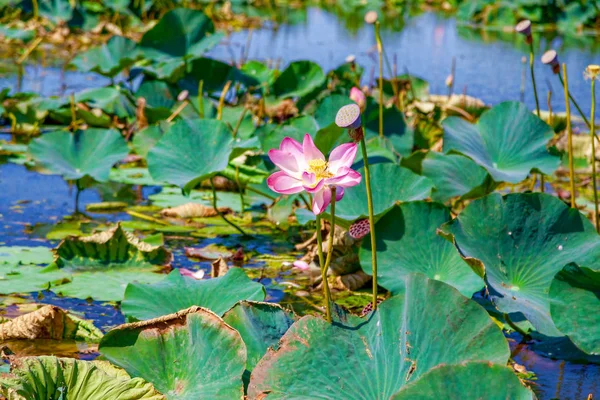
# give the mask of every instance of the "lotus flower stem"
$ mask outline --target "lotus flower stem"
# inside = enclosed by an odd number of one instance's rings
[[[595,86],[596,76],[591,76],[591,111],[590,120],[591,122],[590,133],[592,152],[592,180],[593,184],[594,204],[595,209],[594,220],[596,227],[596,231],[600,234],[600,225],[598,220],[599,216],[598,203],[597,187],[596,164],[596,153],[594,135],[595,137]]]
[[[381,38],[380,33],[380,24],[377,20],[375,23],[375,34],[377,45],[377,50],[379,57],[379,135],[382,139],[383,133],[383,47]]]
[[[275,201],[277,198],[269,194],[255,188],[251,186],[246,186],[246,190],[256,193],[260,195],[273,201]]]
[[[560,80],[561,84],[565,90],[565,96],[569,96],[567,97],[572,101],[578,112],[584,121],[588,128],[592,128],[590,122],[585,115],[576,101],[573,97],[568,89],[568,84],[566,75],[563,77],[560,73],[558,74],[557,74]],[[596,139],[600,141],[600,140],[596,135]]]
[[[75,182],[76,187],[75,204],[75,213],[78,214],[79,214],[79,205],[80,195],[83,189],[82,188],[81,184],[80,179],[77,179]]]
[[[224,106],[225,98],[229,90],[232,83],[232,81],[227,81],[223,88],[219,101],[218,106],[217,114],[217,118],[215,119],[221,120],[222,118],[222,111]]]
[[[310,205],[312,201],[308,201],[305,196],[301,193],[300,192],[299,196],[302,201],[305,205],[308,210],[310,210],[312,209],[311,205]]]
[[[244,190],[240,182],[239,177],[239,166],[236,166],[235,178],[236,184],[238,188],[240,197],[240,207],[241,205],[240,211],[243,216],[245,206],[244,203]]]
[[[25,61],[29,56],[38,46],[41,42],[42,42],[43,38],[41,35],[40,37],[38,37],[29,45],[25,51],[19,58],[16,62],[19,65],[23,64]]]
[[[183,110],[189,103],[187,99],[180,104],[166,120],[166,122],[170,122],[174,120]]]
[[[242,122],[248,111],[248,108],[246,107],[245,106],[233,130],[233,138],[235,139],[237,135],[237,133],[240,127]]]
[[[220,211],[217,205],[217,194],[213,180],[213,176],[212,178],[211,176],[210,181],[212,192],[212,199],[213,207],[214,209],[221,218],[228,224],[234,228],[244,236],[248,236],[238,225],[231,221],[226,218],[224,214]]]
[[[361,148],[364,165],[364,174],[367,197],[370,230],[372,265],[372,272],[373,294],[372,302],[373,310],[377,310],[377,296],[378,292],[377,279],[377,265],[376,242],[374,214],[372,194],[370,182],[370,176],[368,158],[364,136],[361,139]]]
[[[33,19],[36,20],[38,19],[39,14],[39,10],[38,1],[36,0],[32,0],[33,10]]]
[[[198,93],[198,113],[200,118],[203,119],[204,117],[203,88],[203,80],[199,80]]]
[[[572,132],[571,121],[570,106],[568,84],[567,72],[567,68],[565,63],[563,63],[562,66],[564,77],[564,82],[561,78],[561,80],[564,84],[564,89],[566,108],[566,121],[568,137],[568,145],[569,167],[570,180],[571,200],[571,207],[574,208],[576,207],[575,196],[576,198],[575,189],[575,183],[574,170],[573,155]]]
[[[530,59],[529,61],[532,84],[534,95],[536,106],[536,110],[538,118],[541,118],[539,102],[537,91],[535,76],[534,69],[534,50],[533,41],[530,41],[529,46],[530,44]]]
[[[504,313],[503,317],[507,323],[511,328],[512,329],[518,333],[523,337],[523,341],[528,339],[532,337],[531,336],[525,332],[514,323],[511,319],[508,314]]]
[[[327,278],[327,274],[330,260],[333,249],[333,237],[335,217],[335,194],[332,193],[331,211],[332,225],[330,228],[330,238],[327,259],[329,261],[325,261],[323,253],[323,244],[321,228],[322,224],[322,218],[320,214],[316,215],[316,229],[319,263],[321,270],[322,281],[326,310],[326,320],[330,323],[332,322],[331,315],[331,296]]]

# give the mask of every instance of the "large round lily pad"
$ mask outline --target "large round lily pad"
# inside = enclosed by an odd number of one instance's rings
[[[429,151],[422,162],[422,174],[433,182],[432,199],[436,201],[445,202],[455,197],[458,197],[466,199],[480,197],[493,191],[496,185],[488,174],[486,170],[467,157],[461,155],[440,153]]]
[[[552,319],[560,331],[569,337],[578,348],[591,355],[600,355],[600,299],[600,271],[578,266],[573,264],[569,264],[559,271],[552,283],[550,289],[550,308]]]
[[[295,97],[302,97],[309,94],[315,90],[321,87],[325,84],[326,77],[321,67],[316,63],[309,61],[294,61],[278,76],[273,85],[273,91],[276,96],[284,98]]]
[[[266,394],[270,399],[313,398],[316,391],[323,399],[387,399],[399,390],[440,365],[456,365],[471,361],[483,361],[505,365],[509,357],[508,345],[501,332],[482,307],[461,295],[453,288],[439,281],[430,280],[418,273],[407,277],[404,291],[382,303],[377,310],[365,319],[350,317],[350,322],[330,324],[318,317],[305,316],[293,325],[282,338],[276,350],[269,350],[253,370],[248,391],[249,400],[262,399]]]
[[[108,332],[100,343],[99,350],[109,361],[125,369],[131,376],[140,377],[150,382],[169,399],[185,400],[210,399],[241,399],[243,395],[242,375],[246,366],[246,348],[238,332],[225,323],[222,319],[210,311],[199,307],[192,307],[174,314],[147,321],[123,325]]]
[[[113,36],[106,44],[88,50],[75,56],[71,62],[78,70],[85,72],[92,71],[108,77],[113,78],[124,69],[132,65],[139,56],[139,52],[134,41],[121,36]]]
[[[29,151],[36,163],[68,180],[76,180],[88,176],[98,181],[103,182],[108,180],[110,170],[114,164],[127,156],[129,150],[125,141],[119,132],[113,130],[89,129],[84,131],[77,131],[73,133],[65,131],[56,131],[45,134],[33,140],[29,146]]]
[[[548,336],[562,336],[550,317],[549,289],[554,277],[565,265],[573,262],[598,268],[600,261],[600,239],[593,226],[578,210],[569,208],[557,198],[541,193],[500,195],[496,193],[474,201],[468,205],[458,217],[441,228],[441,233],[453,241],[461,254],[475,269],[480,275],[484,274],[492,300],[503,313],[522,312],[539,332]]]
[[[444,394],[444,400],[484,399],[489,400],[534,400],[535,397],[532,392],[524,386],[510,368],[500,365],[491,365],[487,363],[471,362],[463,365],[440,366],[431,370],[418,380],[406,386],[392,397],[391,400],[430,400],[440,398],[440,394]]]
[[[247,360],[246,369],[251,371],[270,347],[276,346],[280,339],[294,322],[294,315],[277,304],[260,302],[241,301],[223,315],[223,320],[229,325],[239,332],[247,348]]]
[[[473,272],[469,266],[460,256],[452,244],[437,235],[436,230],[441,224],[450,221],[450,214],[448,209],[442,205],[434,203],[418,202],[411,202],[396,206],[381,218],[375,226],[376,231],[378,264],[378,283],[393,293],[403,290],[405,277],[410,273],[419,272],[425,274],[428,278],[442,281],[456,288],[464,295],[469,297],[484,286],[483,280]],[[372,252],[370,240],[365,239],[359,254],[361,266],[366,273],[372,274],[371,256]]]
[[[70,358],[59,358],[47,356],[29,357],[15,360],[11,368],[11,374],[0,376],[0,394],[12,400],[49,399],[78,400],[78,399],[95,400],[117,399],[122,400],[161,400],[166,398],[156,391],[152,385],[139,378],[130,378],[127,374],[105,362],[99,362],[83,361]]]
[[[219,315],[224,313],[240,300],[249,300],[260,301],[264,300],[266,293],[263,285],[249,279],[244,271],[239,268],[232,268],[222,277],[199,281],[181,276],[178,270],[174,270],[163,280],[154,284],[143,284],[133,283],[127,286],[125,293],[125,298],[122,303],[122,310],[125,315],[140,320],[150,319],[176,312],[195,305],[207,308]]]
[[[418,175],[407,169],[391,163],[383,163],[370,166],[371,180],[371,187],[373,191],[373,201],[374,213],[378,216],[386,212],[397,202],[402,202],[427,199],[430,195],[432,187],[431,180]],[[365,183],[346,189],[344,197],[336,206],[336,217],[349,221],[368,216],[367,197]],[[364,169],[359,169],[359,173],[364,176]]]
[[[559,158],[550,154],[546,148],[548,142],[554,135],[552,128],[528,110],[524,104],[517,102],[504,102],[485,112],[476,124],[472,124],[459,117],[448,117],[442,123],[444,130],[444,152],[454,151],[464,154],[486,169],[496,182],[518,183],[525,179],[532,170],[538,170],[546,174],[552,174],[559,165]]]
[[[149,150],[147,158],[148,162],[148,168],[153,179],[157,181],[166,182],[177,185],[183,188],[186,193],[202,181],[223,170],[227,167],[232,150],[233,140],[230,130],[223,122],[216,120],[199,119],[195,120],[182,120],[177,121],[161,138],[155,146]]]

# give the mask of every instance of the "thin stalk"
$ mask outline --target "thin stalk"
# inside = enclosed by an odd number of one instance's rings
[[[536,111],[538,118],[541,118],[539,101],[537,92],[537,88],[535,79],[534,66],[534,52],[533,39],[530,42],[530,59],[529,61],[532,84],[534,95],[536,106]],[[543,193],[543,184],[544,186],[543,177],[543,173],[540,172],[541,182],[541,190]],[[532,188],[532,192],[533,190],[535,188]]]
[[[27,47],[25,51],[19,58],[16,62],[19,65],[23,64],[32,52],[36,49],[38,45],[42,42],[43,38],[42,36],[39,36]]]
[[[229,90],[232,83],[232,81],[227,81],[223,89],[219,100],[217,114],[217,118],[215,119],[221,120],[222,118],[222,111],[224,106],[225,98]]]
[[[246,186],[245,190],[251,191],[269,199],[273,201],[274,201],[277,199],[276,197],[261,191],[250,186]]]
[[[168,122],[172,122],[183,110],[189,103],[186,99],[185,101],[180,104],[174,111],[166,120]]]
[[[508,314],[504,313],[503,316],[508,325],[515,331],[521,335],[523,336],[523,340],[527,340],[527,339],[531,338],[531,336],[525,332],[514,323],[511,319]]]
[[[81,191],[82,191],[79,178],[76,181],[76,187],[75,206],[75,213],[78,214],[79,214],[79,202]]]
[[[241,214],[243,215],[245,206],[244,205],[244,198],[243,189],[239,179],[239,168],[240,167],[236,166],[235,180],[239,191],[241,208],[240,209]]]
[[[596,77],[594,76],[591,80],[591,113],[590,117],[591,125],[590,132],[592,148],[592,176],[594,200],[594,205],[595,209],[594,220],[596,227],[597,232],[600,233],[600,225],[598,220],[599,216],[598,207],[597,184],[596,169],[596,156],[594,136],[595,136],[595,85]]]
[[[217,202],[217,193],[214,185],[213,178],[211,176],[210,181],[212,192],[212,199],[213,207],[219,216],[228,224],[234,228],[244,236],[249,236],[237,225],[233,222],[227,219],[223,213],[218,209]]]
[[[248,110],[245,106],[233,130],[233,138],[236,138],[237,134],[238,131]]]
[[[307,200],[301,192],[299,195],[299,196],[303,203],[304,203],[308,210],[312,210],[310,203]]]
[[[39,15],[39,10],[38,1],[36,0],[32,0],[33,8],[33,16],[34,20],[37,20]]]
[[[202,120],[204,118],[203,91],[203,80],[199,80],[198,95],[198,110],[199,116]]]
[[[377,20],[375,23],[375,33],[377,45],[377,50],[379,57],[379,136],[383,138],[383,75],[383,48],[380,33],[380,24]]]
[[[325,264],[325,259],[323,254],[322,243],[323,242],[321,229],[322,223],[322,219],[320,215],[316,215],[316,224],[317,246],[320,268],[321,266],[322,282],[326,306],[326,320],[331,323],[330,294],[327,278],[327,270],[324,268]],[[330,248],[332,247],[330,244]]]
[[[539,102],[537,91],[535,76],[534,71],[534,52],[533,39],[530,43],[530,59],[529,61],[532,84],[535,100],[536,106],[536,110],[538,118],[541,118]]]
[[[565,90],[565,96],[569,98],[571,100],[578,111],[578,112],[588,127],[591,128],[590,122],[589,121],[581,109],[576,101],[573,97],[568,89],[568,84],[566,74],[564,77],[559,73],[558,72],[558,76],[562,85]],[[596,135],[596,139],[600,141],[600,139]]]
[[[369,165],[368,160],[365,140],[363,135],[361,139],[361,148],[364,165],[364,173],[367,196],[371,243],[372,265],[372,278],[373,286],[372,309],[377,310],[377,265],[376,242],[375,227],[372,195],[370,179]]]
[[[568,145],[569,167],[570,180],[571,198],[571,207],[574,208],[576,207],[575,196],[576,198],[575,189],[574,164],[573,159],[572,131],[571,122],[570,106],[568,85],[567,68],[565,63],[563,63],[562,66],[564,77],[564,90],[566,106],[566,119],[568,138]]]

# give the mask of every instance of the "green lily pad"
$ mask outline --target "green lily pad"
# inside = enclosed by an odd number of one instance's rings
[[[459,197],[464,199],[477,198],[492,192],[496,185],[488,174],[486,170],[477,164],[469,158],[460,155],[448,154],[450,155],[434,152],[428,152],[422,163],[422,174],[428,178],[433,182],[432,198],[434,201],[445,202],[455,197]]]
[[[166,60],[176,58],[197,58],[218,44],[223,37],[222,33],[216,33],[212,21],[201,11],[183,8],[177,8],[166,13],[152,29],[145,33],[139,44],[141,50],[147,59],[156,60]]]
[[[536,400],[534,393],[524,386],[510,368],[500,365],[491,365],[487,363],[470,362],[463,365],[440,366],[433,369],[414,382],[408,385],[391,397],[391,400],[427,400],[439,398],[440,393],[444,393],[444,399],[451,400],[476,399],[497,400]]]
[[[0,246],[0,264],[11,264],[15,265],[20,264],[38,264],[38,265],[51,263],[53,260],[53,256],[51,248],[41,246],[35,247],[13,246],[5,247]]]
[[[469,266],[460,256],[452,244],[437,235],[436,230],[442,224],[451,220],[448,209],[440,204],[421,202],[409,202],[394,207],[377,222],[375,227],[377,244],[378,276],[378,283],[393,293],[403,290],[405,277],[411,273],[417,272],[422,273],[429,278],[442,281],[454,287],[467,297],[471,297],[473,293],[483,288],[484,284],[483,280],[473,272]],[[362,243],[362,247],[359,253],[361,266],[366,273],[372,274],[371,256],[372,252],[370,240],[366,239]]]
[[[66,237],[55,250],[55,262],[43,270],[42,273],[62,274],[62,281],[55,281],[50,289],[61,295],[80,298],[92,298],[102,301],[118,301],[122,300],[127,283],[135,281],[149,283],[158,281],[165,276],[156,272],[162,271],[172,260],[172,254],[161,247],[153,246],[138,239],[118,226],[100,233],[85,237]]]
[[[157,392],[152,385],[139,378],[131,378],[126,374],[104,362],[92,361],[83,361],[70,358],[60,358],[48,356],[22,358],[15,361],[10,374],[0,377],[0,394],[14,400],[41,399],[75,399],[98,400],[114,399],[125,400],[161,400],[165,397]]]
[[[273,84],[273,91],[276,96],[281,98],[302,97],[311,93],[325,84],[326,78],[322,68],[316,63],[309,61],[295,61],[290,64],[277,78]]]
[[[505,313],[522,312],[540,333],[549,336],[562,336],[550,318],[550,300],[548,294],[553,278],[566,264],[574,263],[596,267],[600,261],[600,240],[593,226],[578,210],[569,208],[560,200],[550,195],[541,193],[502,195],[494,193],[469,204],[458,217],[440,228],[441,234],[452,240],[462,256],[486,281],[491,298],[500,311]]]
[[[122,312],[129,317],[139,320],[146,320],[169,314],[195,305],[208,308],[220,316],[241,300],[249,300],[260,301],[264,300],[266,293],[263,285],[252,281],[241,268],[231,268],[224,277],[200,280],[183,277],[177,269],[172,272],[161,281],[154,284],[143,284],[133,283],[128,285],[125,293],[125,297],[122,303]]]
[[[293,313],[286,311],[280,306],[276,304],[245,301],[241,301],[223,315],[223,320],[229,325],[238,331],[246,345],[247,355],[246,370],[251,371],[267,351],[269,347],[275,347],[280,339],[294,322],[294,317]]]
[[[258,134],[262,147],[263,151],[267,152],[272,149],[278,149],[281,141],[285,137],[290,137],[302,143],[303,137],[307,133],[314,137],[319,128],[317,121],[311,116],[299,116],[288,120],[282,124],[276,126],[272,125],[268,125],[258,129]]]
[[[153,179],[177,185],[183,188],[186,193],[190,192],[197,184],[223,170],[227,167],[233,144],[232,134],[223,122],[216,120],[198,119],[200,120],[178,120],[162,137],[158,142],[148,153],[148,168]]]
[[[504,102],[485,112],[476,124],[471,124],[459,117],[448,117],[442,123],[444,130],[444,152],[455,151],[471,158],[478,164],[485,168],[496,182],[518,183],[524,180],[532,170],[537,170],[547,174],[552,174],[559,165],[560,161],[558,157],[551,155],[546,148],[548,141],[554,137],[554,132],[546,123],[530,112],[524,104],[517,102]]]
[[[384,108],[383,113],[383,138],[379,137],[379,106],[369,98],[365,112],[363,114],[363,122],[365,129],[367,138],[376,138],[384,143],[379,144],[383,147],[388,147],[397,153],[403,156],[407,156],[411,154],[414,143],[414,133],[407,123],[404,114],[395,107]]]
[[[113,36],[106,44],[88,50],[75,56],[71,64],[81,71],[86,72],[92,71],[108,77],[112,78],[119,74],[122,70],[132,65],[138,57],[139,53],[135,42],[122,36]]]
[[[505,365],[509,357],[508,345],[501,332],[482,307],[461,295],[453,288],[439,281],[431,280],[417,273],[406,277],[405,290],[385,301],[366,320],[350,316],[350,321],[331,324],[318,317],[305,316],[289,328],[276,349],[270,349],[254,369],[248,389],[248,398],[257,399],[266,394],[272,399],[297,398],[312,398],[316,389],[322,398],[348,398],[387,399],[403,387],[415,381],[432,369],[444,365],[458,365],[472,360]]]
[[[243,395],[242,375],[246,365],[246,348],[238,332],[229,326],[217,315],[200,307],[192,307],[177,313],[147,321],[123,325],[108,332],[100,343],[99,350],[109,361],[125,369],[131,376],[140,377],[150,382],[169,399],[185,400],[208,399],[241,399]]]
[[[49,272],[46,268],[30,265],[0,264],[0,293],[5,294],[35,292],[48,289],[53,282],[62,280],[65,275],[62,271],[53,270]]]
[[[557,273],[550,287],[550,308],[552,319],[560,331],[569,337],[578,348],[591,355],[600,355],[600,333],[598,329],[600,325],[600,316],[598,312],[600,305],[600,271],[569,264]]]
[[[429,179],[418,175],[407,169],[391,163],[382,163],[370,166],[371,186],[373,193],[373,206],[375,215],[380,216],[389,210],[395,203],[427,199],[431,194],[432,184]],[[359,185],[346,189],[344,197],[336,206],[336,217],[349,221],[368,216],[367,196],[365,185],[362,181]],[[364,177],[364,171],[362,167],[358,172]]]
[[[130,168],[120,167],[122,168],[112,168],[109,174],[109,178],[111,182],[117,182],[132,185],[159,186],[167,183],[163,182],[158,182],[153,179],[152,178],[147,168],[142,167],[138,167]]]
[[[29,146],[29,151],[36,163],[68,180],[77,180],[87,176],[101,182],[108,181],[110,170],[115,163],[123,159],[129,152],[126,142],[119,132],[113,130],[89,129],[84,131],[79,130],[74,133],[63,131],[56,131],[45,134],[33,140]]]
[[[248,87],[255,86],[259,84],[257,80],[241,71],[234,66],[225,63],[221,61],[210,58],[200,58],[190,62],[188,71],[184,77],[178,84],[192,93],[198,92],[199,82],[203,81],[203,91],[208,92],[221,91],[229,80],[233,83],[241,83]]]
[[[88,89],[80,92],[75,95],[75,101],[86,103],[89,107],[101,109],[105,113],[109,115],[115,115],[121,118],[127,118],[135,115],[135,107],[128,92],[118,87],[103,87]],[[78,109],[77,115],[88,121],[88,119],[99,119],[90,112]],[[70,122],[71,115],[70,109],[65,109]],[[104,118],[110,122],[110,118],[104,115]]]

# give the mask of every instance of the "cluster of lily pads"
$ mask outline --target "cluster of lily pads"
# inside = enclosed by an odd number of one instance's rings
[[[326,300],[319,312],[302,316],[266,300],[265,286],[248,278],[247,271],[221,263],[211,279],[199,280],[174,264],[172,252],[146,230],[127,220],[89,236],[68,235],[51,251],[47,248],[0,247],[0,294],[51,291],[62,296],[117,303],[130,322],[104,333],[88,323],[51,305],[0,323],[0,341],[67,339],[99,342],[100,360],[88,361],[48,356],[26,357],[4,354],[11,365],[0,378],[0,393],[11,399],[47,398],[132,399],[336,398],[379,399],[448,398],[533,399],[534,395],[509,366],[510,348],[502,331],[516,331],[539,344],[559,342],[574,349],[571,354],[558,353],[553,356],[597,362],[599,351],[600,238],[584,213],[564,203],[561,156],[574,156],[560,145],[565,119],[551,117],[552,127],[518,102],[505,102],[490,108],[469,96],[430,96],[426,81],[407,74],[379,80],[379,87],[363,86],[363,68],[351,58],[334,70],[325,73],[317,63],[297,60],[281,70],[272,64],[246,59],[228,65],[205,54],[223,38],[202,11],[179,8],[169,12],[137,42],[118,36],[77,56],[70,62],[77,70],[102,74],[116,83],[62,97],[42,97],[33,94],[2,92],[1,112],[19,142],[0,142],[0,153],[9,160],[41,172],[60,175],[81,190],[106,181],[163,187],[151,200],[173,206],[160,213],[148,209],[130,210],[130,215],[169,232],[171,216],[179,218],[175,233],[195,233],[194,223],[219,217],[239,240],[279,229],[315,231]],[[336,305],[336,292],[328,293],[336,230],[355,239],[345,249],[363,273],[376,275],[373,301],[360,317]],[[354,126],[335,114],[356,101],[360,123]],[[282,184],[266,178],[278,173],[274,164],[288,169]],[[581,202],[585,184],[569,198]],[[321,232],[332,234],[327,247],[321,243]],[[300,171],[299,146],[308,158]],[[333,191],[328,201],[323,201],[324,187]],[[559,196],[533,190],[554,189]],[[357,175],[368,177],[368,184],[360,183]],[[540,187],[536,176],[546,177]]]

